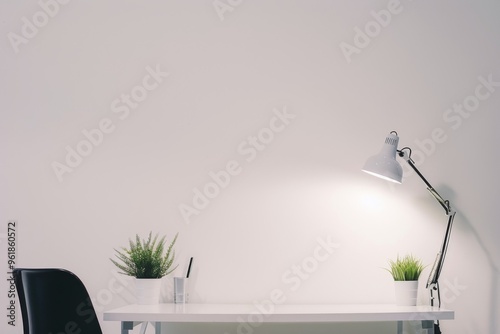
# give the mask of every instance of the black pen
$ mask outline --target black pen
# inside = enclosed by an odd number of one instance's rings
[[[193,259],[193,257],[191,257],[190,260],[188,267],[187,274],[186,273],[186,278],[189,278],[190,273]]]

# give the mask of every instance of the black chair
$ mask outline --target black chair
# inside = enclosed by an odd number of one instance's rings
[[[63,269],[25,269],[17,268],[12,271],[20,303],[24,334],[57,334],[61,333],[98,334],[102,333],[96,314],[88,293],[81,280],[75,274]]]

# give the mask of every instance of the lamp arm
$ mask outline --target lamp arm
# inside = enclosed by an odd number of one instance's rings
[[[434,263],[428,278],[426,286],[427,288],[431,287],[435,288],[438,282],[439,277],[442,269],[451,233],[453,223],[456,212],[454,210],[448,217],[448,221],[444,239],[440,250],[437,255]]]
[[[437,290],[438,307],[440,305],[439,286],[438,281],[443,265],[451,233],[453,223],[456,211],[452,209],[449,200],[445,200],[434,188],[416,167],[414,162],[411,158],[411,148],[404,148],[401,150],[397,150],[399,156],[406,160],[409,165],[423,181],[426,185],[428,190],[444,209],[447,217],[448,217],[448,221],[444,238],[440,249],[438,253],[428,278],[426,287],[431,289],[431,305],[433,305],[434,299],[432,292],[432,290]]]
[[[411,158],[410,154],[411,154],[411,149],[407,148],[402,149],[397,151],[400,157],[406,160],[409,165],[416,173],[422,180],[426,185],[428,190],[432,195],[439,203],[445,211],[446,215],[448,215],[452,212],[449,201],[444,199],[434,188],[429,182],[417,168],[414,162]],[[409,153],[403,150],[409,150]]]

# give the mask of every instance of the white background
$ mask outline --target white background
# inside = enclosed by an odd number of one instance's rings
[[[456,320],[442,322],[443,333],[500,333],[498,217],[499,177],[498,133],[500,98],[499,1],[364,1],[221,1],[171,1],[73,1],[63,4],[48,1],[0,2],[0,155],[1,277],[1,310],[7,308],[7,221],[17,219],[17,267],[64,267],[78,274],[86,285],[102,320],[102,311],[134,302],[132,280],[118,275],[109,258],[135,234],[146,236],[149,232],[165,234],[170,241],[179,232],[176,248],[178,268],[173,275],[184,275],[189,257],[195,257],[190,284],[191,302],[264,303],[276,288],[284,293],[286,303],[394,303],[392,279],[383,268],[399,254],[412,253],[429,265],[422,275],[419,303],[429,303],[424,284],[444,233],[446,218],[419,178],[407,173],[403,185],[394,186],[359,171],[365,160],[379,150],[388,131],[398,130],[401,147],[410,146],[421,171],[458,212],[442,277],[443,306],[456,311]],[[179,208],[193,205],[196,191],[211,187],[211,172],[220,172],[231,161],[238,163],[239,173],[230,177],[229,184],[215,189],[199,211],[185,220]],[[68,150],[79,148],[87,155],[58,178],[53,164],[66,165]],[[91,131],[107,118],[114,130],[96,139],[90,149],[83,131]],[[112,103],[132,93],[139,99],[127,116]],[[301,327],[259,326],[252,333],[302,333]],[[141,88],[149,69],[166,73],[149,92]],[[2,333],[23,333],[19,311],[15,328],[7,325],[7,316],[0,316]],[[317,259],[321,239],[339,245],[332,253]],[[214,333],[241,333],[245,330],[235,324],[213,329]],[[163,301],[171,301],[172,276],[164,278]],[[119,324],[100,322],[105,333],[118,333]],[[277,122],[276,111],[290,115],[289,124]],[[338,331],[360,333],[363,327],[351,325]],[[346,57],[341,47],[347,44],[358,49]],[[178,330],[194,333],[199,326],[184,326]],[[307,330],[312,333],[327,332],[323,325]],[[486,90],[479,78],[497,83]],[[461,115],[452,109],[470,103]],[[388,329],[372,327],[370,333],[383,333]],[[259,141],[251,156],[252,136]],[[367,31],[372,36],[364,37],[358,31]]]

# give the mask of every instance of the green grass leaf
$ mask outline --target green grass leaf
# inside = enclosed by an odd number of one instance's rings
[[[121,274],[132,276],[138,278],[160,278],[167,275],[177,268],[177,266],[173,267],[175,256],[175,252],[173,248],[179,235],[177,233],[165,252],[166,236],[158,240],[158,233],[153,237],[150,231],[148,238],[145,240],[136,235],[135,240],[129,239],[129,248],[123,248],[120,250],[115,249],[115,253],[116,259],[110,259],[113,264],[119,269]]]
[[[420,260],[416,258],[413,255],[409,254],[401,258],[398,256],[396,260],[389,260],[389,269],[385,268],[386,270],[390,272],[393,277],[394,281],[407,281],[418,280],[419,277],[424,268],[425,268]]]

